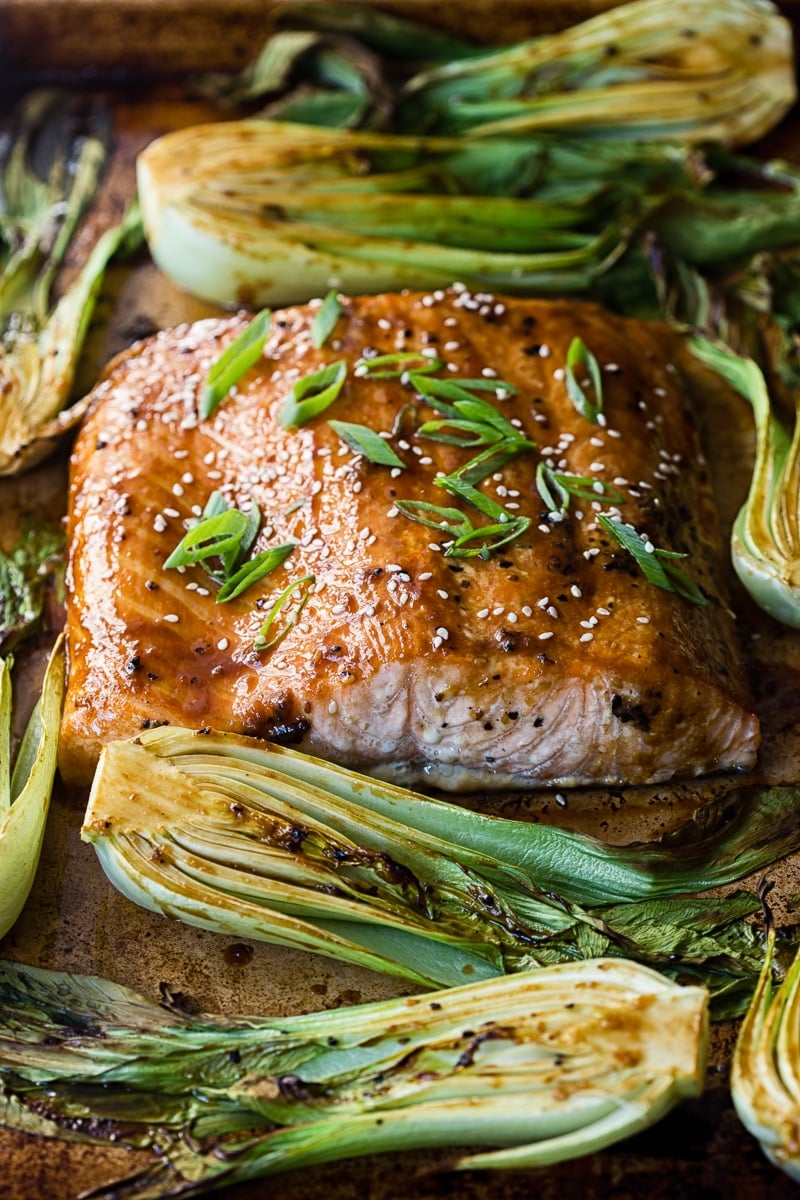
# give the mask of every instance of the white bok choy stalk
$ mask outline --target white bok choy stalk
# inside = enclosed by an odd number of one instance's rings
[[[28,93],[19,104],[0,181],[0,475],[16,475],[47,457],[62,435],[83,416],[84,405],[70,403],[76,370],[104,273],[113,256],[141,242],[141,225],[135,203],[121,221],[98,238],[79,272],[56,301],[53,297],[62,265],[95,195],[107,160],[111,134],[105,108],[57,90],[43,89]]]
[[[51,653],[45,673],[41,692],[29,720],[12,770],[11,766],[12,662],[10,658],[0,658],[0,938],[8,933],[21,913],[32,887],[40,855],[56,768],[57,745],[65,683],[65,662],[63,637],[59,637]]]
[[[645,962],[667,974],[703,983],[711,990],[714,1017],[744,1012],[763,961],[760,943],[747,918],[760,908],[756,896],[741,891],[723,898],[688,895],[738,877],[763,860],[733,828],[728,838],[687,840],[684,850],[653,846],[616,849],[567,831],[533,823],[491,818],[251,738],[165,726],[103,748],[82,829],[114,886],[135,903],[205,929],[309,950],[404,978],[422,986],[439,987],[569,960],[618,955]],[[780,797],[766,792],[763,816],[771,832],[781,836]],[[797,821],[782,822],[789,845],[798,843]]]
[[[779,986],[774,983],[772,964],[775,949],[775,933],[771,928],[768,935],[767,953],[758,986],[739,1032],[731,1070],[731,1088],[734,1105],[740,1119],[747,1129],[760,1143],[767,1157],[796,1181],[800,1182],[800,996],[800,954],[796,957]]]
[[[255,1178],[384,1151],[446,1148],[442,1168],[451,1171],[542,1166],[592,1153],[652,1125],[682,1098],[697,1096],[703,1089],[708,1036],[707,994],[702,988],[675,985],[644,966],[601,958],[430,993],[287,1018],[218,1017],[167,1009],[108,981],[0,963],[0,1120],[10,1127],[52,1136],[154,1149],[153,1159],[126,1177],[92,1190],[87,1196],[132,1200],[193,1196]]]

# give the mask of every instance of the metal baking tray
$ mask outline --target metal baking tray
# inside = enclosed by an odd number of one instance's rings
[[[42,966],[105,975],[154,997],[165,981],[208,1011],[287,1015],[383,998],[412,990],[398,982],[329,959],[203,932],[138,909],[112,889],[79,833],[86,795],[57,784],[38,879],[24,915],[0,946],[0,956]],[[119,214],[133,190],[135,155],[156,135],[211,115],[186,87],[185,74],[201,69],[241,67],[268,31],[271,5],[259,0],[0,0],[0,115],[7,113],[18,90],[38,81],[55,81],[102,92],[112,104],[116,123],[116,152],[84,241]],[[439,1168],[444,1156],[433,1152],[377,1156],[286,1175],[220,1192],[234,1200],[280,1195],[283,1200],[395,1200],[458,1197],[462,1200],[554,1200],[568,1197],[664,1200],[796,1196],[796,1187],[767,1162],[736,1119],[726,1077],[736,1026],[715,1025],[707,1088],[702,1098],[684,1104],[650,1131],[604,1152],[545,1170],[456,1174]],[[177,291],[144,257],[131,266],[113,268],[95,316],[80,379],[87,390],[110,356],[150,331],[217,312]],[[67,1200],[130,1169],[136,1158],[119,1149],[86,1147],[0,1131],[0,1200]],[[570,825],[619,843],[658,835],[684,818],[697,801],[693,789],[660,787],[619,795],[595,790],[571,797],[566,810],[550,804],[548,794],[506,800],[506,811]],[[800,778],[800,634],[778,628],[748,609],[769,772],[783,782]],[[614,0],[496,0],[437,3],[407,0],[384,6],[491,40],[508,39],[583,18]],[[25,515],[63,513],[67,473],[66,451],[19,480],[0,480],[0,544],[8,546]],[[742,498],[752,440],[745,405],[716,477],[724,516],[729,522]],[[800,117],[791,116],[770,138],[764,152],[791,156],[800,144]],[[800,888],[800,867],[793,859],[773,871],[780,910]],[[742,474],[729,471],[731,452],[740,456]]]

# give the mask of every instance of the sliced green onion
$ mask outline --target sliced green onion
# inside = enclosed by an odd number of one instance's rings
[[[688,557],[685,553],[660,549],[651,546],[633,526],[618,520],[611,519],[601,514],[597,518],[599,525],[630,553],[649,582],[665,590],[673,592],[698,605],[706,605],[708,601],[704,593],[681,568],[677,567],[673,560]]]
[[[616,488],[597,478],[573,475],[563,472],[556,472],[542,459],[537,465],[536,480],[536,487],[548,510],[552,512],[565,512],[569,507],[571,497],[593,501],[604,501],[611,504],[618,504],[625,498]]]
[[[443,531],[455,537],[474,529],[472,523],[462,511],[456,508],[440,506],[428,502],[412,500],[396,500],[395,507],[407,517],[436,530]]]
[[[361,424],[332,420],[328,423],[341,439],[356,453],[361,455],[374,464],[398,468],[405,468],[405,464],[388,442],[373,430]]]
[[[519,391],[516,387],[502,380],[485,378],[452,380],[428,376],[418,371],[410,371],[409,381],[417,392],[434,407],[450,416],[455,415],[456,410],[449,405],[443,404],[441,400],[460,401],[474,400],[473,392],[482,390],[505,393],[511,396]]]
[[[283,590],[271,607],[254,643],[254,648],[259,651],[267,650],[272,648],[283,640],[297,622],[310,596],[316,576],[310,574],[294,581]],[[272,637],[268,636],[278,617],[289,600],[298,589],[303,589],[300,599],[286,624],[276,633]]]
[[[189,529],[179,543],[164,562],[165,569],[190,566],[217,557],[225,561],[238,556],[243,538],[249,530],[249,520],[246,514],[236,509],[227,509],[213,516],[205,518]]]
[[[355,368],[356,375],[380,379],[399,378],[408,375],[410,379],[412,372],[416,377],[440,370],[444,363],[438,357],[429,357],[413,351],[406,351],[359,359]]]
[[[271,312],[265,308],[247,325],[216,359],[209,369],[199,404],[200,416],[204,419],[212,415],[234,386],[238,384],[247,371],[259,361],[271,327]]]
[[[247,562],[225,580],[217,592],[216,599],[217,603],[223,603],[237,597],[284,562],[295,548],[295,543],[287,543],[263,551]]]
[[[332,333],[342,312],[342,308],[336,290],[332,289],[326,295],[321,306],[317,311],[312,322],[311,333],[313,345],[318,349],[325,345]]]
[[[344,385],[347,374],[347,364],[345,359],[329,364],[303,377],[295,383],[279,414],[279,422],[283,428],[290,429],[300,426],[327,409],[338,397]]]
[[[566,357],[565,376],[568,395],[578,413],[587,420],[595,423],[603,408],[603,390],[601,373],[597,360],[579,336],[571,340]],[[583,384],[577,379],[577,370],[587,371],[593,395],[593,399],[588,395]]]

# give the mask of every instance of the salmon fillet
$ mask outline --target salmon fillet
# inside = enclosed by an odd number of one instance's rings
[[[750,767],[756,758],[759,734],[723,582],[726,572],[717,516],[673,336],[664,326],[619,318],[593,305],[504,298],[453,290],[341,299],[342,315],[321,349],[311,339],[317,303],[276,313],[261,357],[209,418],[200,419],[199,399],[209,367],[248,323],[245,316],[206,320],[155,335],[117,358],[95,390],[71,460],[67,621],[69,668],[59,765],[68,782],[87,783],[104,742],[161,723],[217,728],[294,743],[313,754],[405,783],[451,790],[642,783]],[[472,485],[502,509],[514,535],[482,556],[458,554],[454,532],[414,520],[450,507],[478,528],[492,517],[435,481],[455,474],[487,447],[463,446],[422,435],[420,425],[445,417],[420,390],[422,378],[460,382],[505,418],[532,445]],[[225,604],[203,565],[165,570],[164,562],[215,491],[242,512],[255,502],[262,521],[252,554],[283,543],[295,545],[283,564]],[[700,603],[648,581],[632,555],[598,518],[610,513],[660,548],[688,555],[670,561],[702,592]],[[291,388],[324,364],[346,363],[342,392],[324,412],[288,430],[278,420]],[[404,465],[380,465],[341,438],[329,421],[354,422],[382,434]],[[561,476],[590,481],[555,508],[542,493],[541,462]],[[376,356],[416,353],[428,376],[409,374],[406,360],[371,367]],[[268,631],[280,639],[264,650],[254,644],[278,598],[285,600]],[[603,382],[599,394],[585,350],[595,358]],[[599,414],[569,396],[575,385]],[[580,337],[585,354],[568,360]],[[478,534],[463,549],[480,549]]]

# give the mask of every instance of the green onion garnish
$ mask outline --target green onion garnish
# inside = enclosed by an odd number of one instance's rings
[[[665,590],[671,591],[699,605],[707,604],[707,598],[700,588],[672,560],[688,557],[685,553],[655,548],[631,525],[600,515],[597,519],[601,527],[615,538],[618,543],[631,554],[649,582]]]
[[[580,337],[574,337],[568,349],[565,373],[567,392],[577,412],[587,420],[595,424],[603,408],[602,378],[599,365],[596,358],[586,346]],[[594,395],[594,401],[589,397],[576,376],[576,371],[581,367],[588,373]]]
[[[625,498],[618,490],[605,482],[594,478],[553,471],[546,462],[540,461],[537,467],[536,484],[539,494],[550,512],[565,512],[569,507],[571,497],[588,500],[615,504],[620,502]]]
[[[311,336],[313,344],[316,348],[320,348],[325,344],[332,333],[342,312],[342,308],[335,289],[331,289],[326,295],[321,306],[316,313],[311,326]]]
[[[411,351],[404,351],[395,353],[359,359],[355,367],[355,373],[360,376],[368,376],[372,378],[398,378],[408,375],[425,375],[439,370],[445,364],[438,358]]]
[[[356,453],[361,455],[374,464],[400,468],[407,466],[387,441],[373,430],[361,424],[332,420],[328,424],[346,444]]]
[[[309,598],[315,579],[315,575],[311,574],[294,581],[282,591],[268,612],[267,617],[254,641],[254,648],[259,651],[270,649],[279,643],[289,632],[299,618]],[[267,641],[267,636],[278,616],[290,598],[298,589],[305,588],[296,609],[286,625]]]
[[[216,603],[222,603],[235,598],[240,595],[256,582],[280,566],[295,548],[295,543],[287,543],[263,551],[246,562],[224,581],[216,596]]]
[[[288,429],[302,425],[325,410],[336,400],[342,389],[347,375],[347,364],[344,359],[329,364],[299,379],[294,385],[279,414],[279,421],[282,427]]]
[[[231,389],[260,358],[269,333],[271,322],[271,312],[266,308],[257,315],[211,365],[200,400],[200,416],[204,419],[212,415]]]
[[[225,563],[238,556],[242,540],[248,530],[249,520],[246,514],[236,509],[228,509],[204,519],[188,530],[178,545],[164,562],[164,569],[185,567],[200,563],[205,565],[208,559],[219,558]]]

